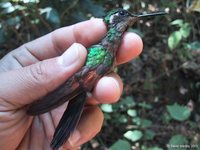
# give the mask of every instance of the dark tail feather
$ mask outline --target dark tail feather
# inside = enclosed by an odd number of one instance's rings
[[[51,148],[52,146],[53,150],[56,150],[66,142],[70,135],[74,130],[78,122],[80,117],[83,110],[84,104],[86,100],[86,94],[87,93],[83,92],[70,101],[67,108],[64,113],[55,131],[52,142],[51,143]]]
[[[37,115],[42,114],[49,111],[70,100],[77,96],[79,93],[80,95],[81,89],[80,85],[74,78],[70,78],[70,79],[59,87],[54,91],[50,93],[40,100],[33,102],[29,107],[27,111],[27,114],[32,115]]]

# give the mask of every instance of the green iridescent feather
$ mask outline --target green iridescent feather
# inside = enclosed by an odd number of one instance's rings
[[[110,59],[109,58],[110,54],[108,50],[107,52],[107,49],[99,45],[95,45],[97,46],[90,47],[88,50],[88,54],[87,57],[86,66],[93,67],[97,66],[98,65],[107,63],[106,64],[108,65],[112,63]]]
[[[110,42],[113,41],[115,36],[116,36],[117,32],[115,28],[110,28],[107,34],[108,39]]]

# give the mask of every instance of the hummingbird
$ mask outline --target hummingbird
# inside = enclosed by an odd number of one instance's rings
[[[111,72],[116,63],[116,54],[121,42],[122,37],[126,30],[130,27],[141,18],[143,17],[160,15],[164,15],[166,12],[156,12],[145,14],[134,14],[126,10],[120,8],[109,11],[103,19],[107,28],[107,32],[103,39],[98,43],[92,46],[87,49],[88,54],[84,66],[76,73],[55,90],[51,92],[45,96],[41,99],[36,101],[29,105],[27,112],[27,114],[32,115],[39,115],[47,112],[59,106],[68,101],[69,101],[68,105],[57,127],[56,128],[50,145],[53,150],[59,149],[68,139],[70,135],[74,130],[79,120],[85,104],[87,96],[87,93],[91,93],[93,89],[96,82],[105,75]]]

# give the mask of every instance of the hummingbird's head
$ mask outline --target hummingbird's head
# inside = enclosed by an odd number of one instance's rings
[[[162,11],[158,12],[154,12],[145,14],[133,14],[126,10],[119,8],[120,9],[116,9],[109,12],[107,14],[104,18],[104,22],[110,27],[115,26],[130,26],[132,25],[140,18],[152,16],[163,15],[167,14],[166,13]]]
[[[137,16],[132,14],[126,10],[122,9],[117,9],[113,10],[107,13],[107,14],[104,18],[104,22],[109,26],[114,26],[118,24],[132,24],[136,21],[138,17]]]

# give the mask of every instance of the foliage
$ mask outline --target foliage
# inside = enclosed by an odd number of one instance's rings
[[[112,105],[108,104],[102,104],[101,107],[102,111],[105,111],[103,112],[109,113],[113,112]]]
[[[143,134],[142,132],[138,130],[133,130],[135,131],[128,131],[124,134],[124,138],[125,137],[133,142],[140,140],[142,138]]]
[[[141,1],[121,0],[123,1],[89,0],[58,0],[52,1],[42,0],[2,0],[0,4],[0,55],[1,57],[11,50],[25,43],[50,32],[58,28],[72,24],[95,17],[100,17],[104,16],[106,11],[118,7],[122,7],[127,9],[132,12],[138,13],[162,10],[168,12],[168,15],[162,17],[146,18],[137,22],[129,31],[137,33],[143,38],[144,46],[144,50],[141,56],[127,64],[119,67],[118,72],[122,77],[124,84],[124,90],[123,95],[119,102],[115,104],[104,104],[100,107],[104,113],[105,119],[103,128],[101,132],[95,139],[96,143],[90,142],[82,146],[82,150],[107,149],[116,150],[120,149],[127,150],[133,149],[150,150],[162,150],[167,149],[167,145],[179,144],[198,145],[200,142],[200,111],[199,107],[200,103],[200,29],[200,0],[190,0],[182,1],[178,0],[172,1],[165,0],[155,1],[145,0]]]
[[[177,135],[173,135],[170,140],[169,143],[171,145],[181,145],[189,143],[188,142],[187,138],[185,136],[178,134]]]
[[[110,150],[121,150],[122,146],[124,150],[131,150],[131,146],[129,142],[124,140],[119,139],[119,140],[116,141],[110,148]]]
[[[190,114],[191,114],[191,110],[188,108],[184,106],[179,105],[176,103],[172,105],[168,105],[167,108],[167,109],[169,113],[172,118],[178,121],[183,121],[189,118]]]
[[[162,148],[156,147],[147,147],[143,146],[142,149],[143,150],[164,150]]]
[[[171,22],[171,25],[177,25],[179,28],[179,30],[175,31],[169,36],[168,41],[168,45],[170,49],[174,49],[175,48],[179,45],[181,40],[184,38],[188,38],[190,34],[191,28],[189,24],[190,23],[185,22],[181,19],[176,19],[178,20],[173,20],[175,21]]]

